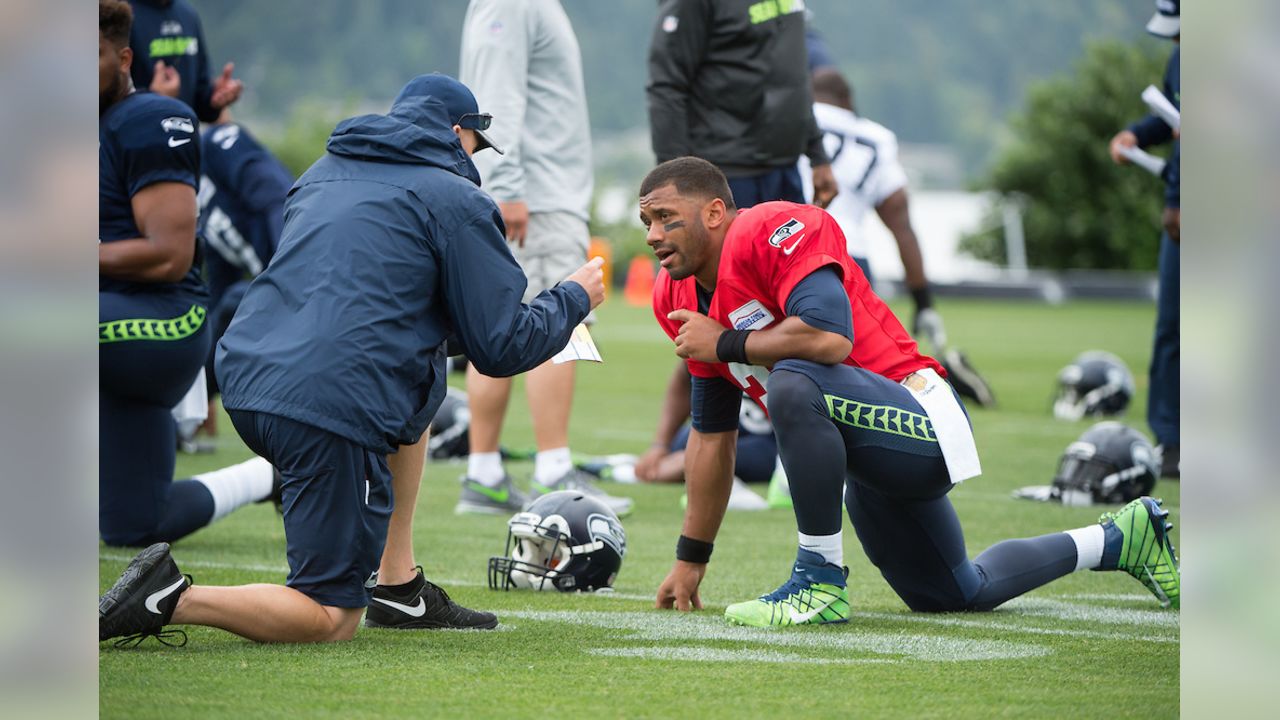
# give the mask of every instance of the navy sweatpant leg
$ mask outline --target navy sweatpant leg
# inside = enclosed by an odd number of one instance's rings
[[[99,343],[99,455],[99,532],[108,545],[137,546],[176,540],[207,524],[214,514],[213,498],[202,483],[189,480],[174,482],[176,427],[170,411],[189,389],[207,352],[208,333],[202,321],[198,329],[173,339],[119,339]],[[166,321],[185,316],[193,305],[170,297],[100,293],[100,323],[129,319]]]
[[[840,529],[838,501],[841,483],[851,521],[867,556],[908,606],[916,611],[985,610],[1075,570],[1076,554],[1074,541],[1064,533],[1001,542],[970,562],[959,520],[946,494],[952,489],[944,458],[923,410],[905,387],[863,369],[786,360],[777,364],[769,379],[768,401],[801,532],[826,535]],[[824,532],[814,533],[805,529],[806,523]]]
[[[1180,443],[1180,292],[1179,288],[1180,266],[1180,247],[1165,233],[1162,237],[1159,258],[1159,289],[1156,324],[1152,356],[1149,370],[1150,384],[1148,400],[1148,422],[1159,443],[1169,445]]]

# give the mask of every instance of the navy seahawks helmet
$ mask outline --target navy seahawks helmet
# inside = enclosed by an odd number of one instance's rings
[[[1118,422],[1106,421],[1094,425],[1068,446],[1061,458],[1053,482],[1051,493],[1067,505],[1122,504],[1150,493],[1157,480],[1159,469],[1155,451],[1150,441],[1139,431]]]
[[[1134,394],[1134,377],[1122,360],[1112,354],[1100,351],[1087,351],[1060,371],[1057,378],[1058,390],[1053,407],[1054,416],[1059,419],[1075,421],[1084,417],[1115,416],[1126,410]]]
[[[570,591],[592,591],[611,590],[626,552],[626,534],[616,513],[602,501],[578,491],[566,490],[544,494],[509,520],[505,556],[489,558],[489,588],[496,590],[522,589]]]
[[[469,434],[470,414],[467,394],[450,386],[428,429],[428,456],[435,460],[466,457],[469,453]]]

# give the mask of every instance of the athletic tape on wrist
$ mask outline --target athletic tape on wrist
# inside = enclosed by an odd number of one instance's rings
[[[711,556],[714,543],[698,540],[681,535],[678,540],[676,548],[676,558],[681,561],[702,564],[708,563]]]
[[[717,358],[722,362],[727,363],[734,362],[748,364],[745,346],[748,334],[753,330],[738,330],[730,329],[721,333],[717,340],[716,347]]]

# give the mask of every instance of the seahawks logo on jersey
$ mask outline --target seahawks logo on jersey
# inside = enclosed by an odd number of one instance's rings
[[[161,122],[162,129],[167,133],[176,131],[186,133],[193,133],[195,129],[194,125],[190,119],[179,116],[164,118]]]
[[[792,218],[774,230],[768,240],[769,244],[774,247],[781,247],[782,243],[794,235],[803,231],[806,226],[796,218]]]

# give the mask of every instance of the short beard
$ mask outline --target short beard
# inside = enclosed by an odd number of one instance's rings
[[[115,78],[111,85],[104,91],[100,91],[99,101],[100,105],[100,116],[120,100],[124,95],[130,80],[129,74],[121,72],[116,74]]]
[[[695,270],[692,266],[691,258],[695,251],[700,255],[708,243],[708,234],[699,217],[691,220],[684,228],[689,240],[684,250],[680,253],[685,262],[683,267],[669,269],[668,273],[672,279],[677,281],[682,280],[695,274]]]

